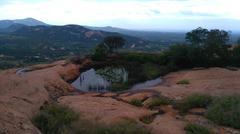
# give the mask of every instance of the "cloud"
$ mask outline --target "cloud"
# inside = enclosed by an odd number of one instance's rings
[[[22,18],[31,17],[44,21],[51,24],[67,24],[72,23],[84,25],[95,25],[97,26],[108,25],[126,27],[140,27],[138,28],[156,26],[157,21],[160,25],[164,25],[161,22],[172,23],[177,25],[178,20],[186,20],[190,21],[192,20],[225,19],[231,19],[240,20],[240,7],[239,9],[240,1],[238,0],[170,0],[11,0],[11,2],[5,0],[1,0],[0,7],[0,19],[18,19]],[[163,20],[169,20],[167,22]]]
[[[217,17],[217,15],[216,14],[204,13],[199,12],[185,11],[181,11],[180,14],[187,16],[192,16],[205,17]]]

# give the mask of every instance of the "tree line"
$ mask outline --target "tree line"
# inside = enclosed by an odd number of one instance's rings
[[[199,27],[199,28],[193,30],[187,33],[185,37],[186,43],[183,44],[171,45],[168,50],[163,51],[157,56],[159,64],[166,65],[170,66],[174,68],[180,68],[203,67],[209,67],[235,66],[240,67],[240,45],[233,45],[229,44],[230,36],[228,32],[223,30],[215,29],[210,30]],[[105,38],[96,48],[93,57],[96,59],[104,59],[108,55],[112,53],[117,52],[117,49],[123,47],[126,41],[121,37],[115,36],[111,36]],[[153,56],[154,60],[156,60],[156,56]],[[240,44],[240,40],[239,38],[238,44]]]

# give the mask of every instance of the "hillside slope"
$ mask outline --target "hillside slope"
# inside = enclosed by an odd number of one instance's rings
[[[37,20],[33,18],[26,18],[24,19],[9,20],[0,20],[0,29],[4,29],[7,28],[12,25],[16,24],[20,24],[28,26],[32,26],[43,25],[47,25],[47,24],[41,21]]]

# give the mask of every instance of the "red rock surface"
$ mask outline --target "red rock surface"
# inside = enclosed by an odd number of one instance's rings
[[[196,70],[190,70],[175,72],[169,74],[164,77],[163,76],[164,82],[165,83],[150,89],[153,89],[158,92],[160,92],[163,96],[167,96],[171,98],[178,99],[180,99],[190,94],[198,92],[214,95],[223,95],[236,94],[240,94],[240,84],[239,80],[240,76],[240,70],[236,71],[232,71],[227,69],[221,68],[208,68],[210,69]],[[183,79],[189,80],[190,84],[188,85],[177,85],[176,83],[181,80],[185,80]]]
[[[140,117],[147,115],[151,115],[153,113],[152,112],[146,109],[133,106],[127,103],[122,102],[108,97],[92,97],[81,95],[77,95],[79,96],[65,96],[58,99],[58,103],[69,106],[75,110],[75,111],[80,113],[81,115],[82,116],[89,120],[103,122],[107,124],[108,124],[120,121],[124,119],[126,119],[138,121]]]
[[[57,64],[45,65],[39,65],[31,68],[36,69],[26,73],[20,76],[15,74],[15,71],[11,70],[4,71],[0,72],[0,128],[0,132],[10,134],[36,134],[41,133],[32,125],[31,120],[32,116],[37,113],[39,109],[45,102],[50,100],[49,96],[49,92],[54,92],[52,93],[60,92],[61,95],[74,89],[60,77],[60,72],[64,72],[68,70],[68,69],[73,67],[75,65],[70,65],[62,66],[62,62]]]

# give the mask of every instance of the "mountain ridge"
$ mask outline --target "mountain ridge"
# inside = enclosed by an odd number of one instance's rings
[[[20,24],[28,26],[32,26],[43,25],[49,25],[45,23],[36,19],[32,18],[24,18],[26,19],[21,19],[7,20],[0,20],[0,29],[4,29],[9,27],[10,26],[14,24]]]

